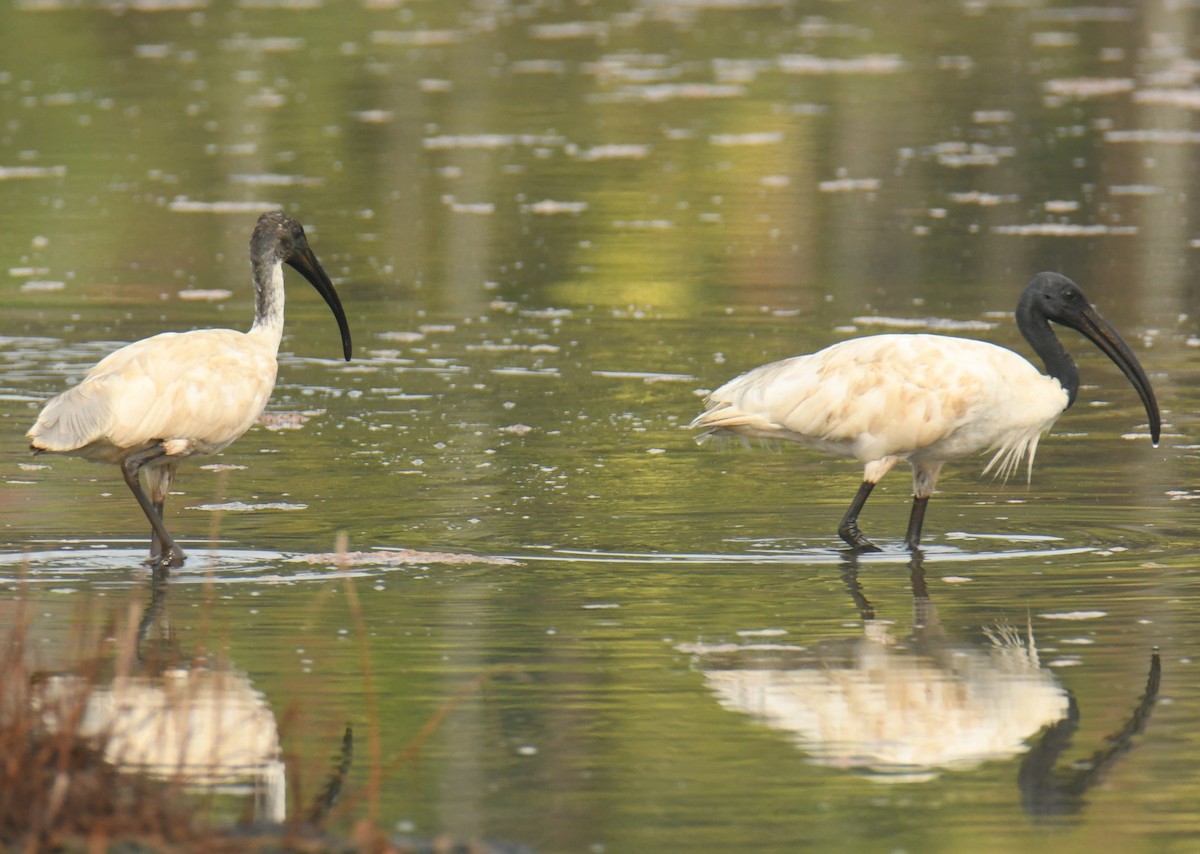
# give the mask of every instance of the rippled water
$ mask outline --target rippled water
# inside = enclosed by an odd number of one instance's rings
[[[1195,157],[1196,61],[1185,7],[1058,7],[1019,3],[827,4],[697,2],[560,4],[62,3],[18,2],[0,31],[0,275],[7,311],[0,331],[1,609],[11,618],[27,599],[37,667],[67,668],[77,621],[128,617],[184,659],[210,652],[233,669],[240,698],[275,715],[280,747],[308,795],[320,786],[349,722],[357,745],[341,827],[366,812],[373,754],[384,768],[379,822],[404,834],[512,840],[539,850],[1187,850],[1200,832],[1190,771],[1199,758],[1194,505],[1197,468]],[[1031,483],[980,477],[985,458],[949,464],[927,514],[924,564],[914,568],[900,547],[911,493],[906,470],[883,481],[860,521],[885,552],[848,563],[834,531],[862,475],[857,464],[793,448],[697,447],[686,429],[707,390],[750,367],[860,334],[925,329],[991,340],[1027,353],[1010,317],[1021,287],[1040,268],[1072,275],[1138,352],[1164,405],[1164,441],[1152,448],[1137,397],[1115,368],[1074,333],[1063,333],[1084,375],[1079,401],[1042,445]],[[167,519],[191,559],[160,588],[139,565],[148,532],[116,469],[28,455],[22,437],[41,404],[117,345],[164,330],[250,324],[246,242],[257,212],[282,204],[298,215],[343,298],[355,340],[354,360],[344,364],[327,310],[298,278],[291,283],[279,382],[264,422],[216,458],[184,464]]]

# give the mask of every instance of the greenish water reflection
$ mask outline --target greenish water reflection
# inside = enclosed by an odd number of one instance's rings
[[[21,438],[40,405],[117,344],[169,329],[249,325],[252,308],[245,244],[257,212],[281,204],[298,215],[343,297],[358,349],[350,365],[339,364],[337,333],[316,297],[293,288],[272,415],[299,429],[255,428],[206,468],[185,466],[167,511],[192,561],[171,582],[163,608],[182,651],[217,649],[266,697],[308,789],[318,786],[348,720],[364,742],[375,702],[385,763],[460,689],[468,693],[413,761],[390,770],[380,815],[414,834],[518,840],[541,850],[1186,850],[1199,831],[1189,773],[1200,755],[1195,666],[1196,297],[1193,62],[1187,9],[924,3],[897,10],[862,3],[290,4],[80,6],[33,0],[9,8],[0,38],[0,251],[6,312],[0,335],[4,611],[25,586],[45,667],[61,667],[78,613],[145,605],[143,521],[114,469],[28,458]],[[846,587],[834,529],[858,480],[858,465],[792,449],[696,448],[686,430],[705,390],[759,363],[926,317],[978,326],[962,332],[1024,350],[1009,316],[1020,288],[1040,268],[1074,277],[1129,340],[1153,379],[1168,423],[1160,449],[1149,446],[1136,398],[1100,353],[1077,351],[1086,388],[1041,449],[1031,485],[980,478],[983,459],[948,466],[926,523],[928,585],[951,659],[988,657],[987,627],[1030,625],[1044,676],[1079,710],[1079,728],[1057,767],[1090,757],[1129,717],[1146,688],[1150,649],[1161,649],[1162,685],[1150,722],[1098,785],[1055,817],[1027,808],[1018,781],[1027,753],[939,768],[887,784],[738,708],[711,680],[705,654],[774,642],[799,656],[864,639],[864,615]],[[907,475],[894,473],[871,500],[870,529],[889,550],[859,566],[860,587],[900,648],[911,644],[913,596],[899,541],[908,507]],[[398,549],[508,557],[513,563],[370,563],[345,571],[292,558],[330,551],[340,530],[353,550]],[[370,668],[361,656],[346,584],[361,598]],[[368,780],[365,749],[352,772],[355,787]]]

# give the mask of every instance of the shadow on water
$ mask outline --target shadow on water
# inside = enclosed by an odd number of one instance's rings
[[[918,783],[1026,753],[1017,778],[1025,811],[1035,817],[1075,814],[1084,809],[1086,794],[1133,744],[1133,738],[1144,730],[1158,695],[1162,665],[1157,650],[1152,654],[1146,689],[1128,720],[1084,763],[1071,763],[1067,771],[1056,768],[1079,726],[1080,712],[1076,699],[1041,662],[1031,625],[1023,632],[1011,625],[983,626],[988,645],[982,648],[951,636],[943,626],[926,584],[924,556],[916,552],[909,562],[913,601],[910,632],[898,637],[893,621],[880,617],[860,582],[858,556],[845,552],[840,577],[862,620],[862,637],[819,641],[806,645],[763,642],[684,646],[720,704],[784,733],[818,765],[853,771],[881,783]]]

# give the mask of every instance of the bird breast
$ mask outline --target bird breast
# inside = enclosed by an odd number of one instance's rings
[[[99,362],[82,382],[51,400],[28,435],[36,449],[54,452],[75,452],[92,459],[116,461],[130,450],[159,441],[172,441],[169,454],[211,453],[220,450],[246,431],[261,413],[273,389],[277,368],[275,350],[258,336],[226,329],[159,334],[119,349]]]
[[[892,456],[949,460],[988,448],[1002,447],[1029,433],[1036,436],[1048,428],[1067,406],[1068,394],[1057,381],[1038,372],[1027,360],[1007,349],[982,341],[927,334],[876,335],[839,343],[813,354],[791,358],[753,369],[713,391],[695,426],[765,438],[783,439],[866,461]]]

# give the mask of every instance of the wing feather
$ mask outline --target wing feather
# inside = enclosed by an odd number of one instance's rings
[[[810,355],[795,357],[755,368],[715,390],[706,402],[707,410],[692,423],[695,427],[791,441],[870,462],[884,457],[950,459],[990,448],[999,452],[991,465],[1010,475],[1027,453],[1032,457],[1038,438],[1066,406],[1066,396],[1057,382],[1040,374],[1029,362],[1012,351],[986,342],[928,334],[877,335],[846,341]]]
[[[121,348],[100,361],[79,384],[50,400],[27,435],[35,451],[74,452],[103,459],[113,458],[116,449],[131,449],[156,441],[178,438],[201,447],[221,447],[244,433],[261,412],[273,388],[276,370],[275,354],[245,333],[221,329],[179,333],[164,333]]]

